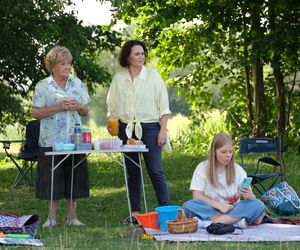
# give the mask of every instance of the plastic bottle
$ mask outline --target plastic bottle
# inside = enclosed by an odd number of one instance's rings
[[[82,141],[82,136],[80,124],[75,124],[74,130],[73,137],[74,144],[80,144]]]
[[[82,131],[82,142],[85,143],[91,143],[91,133],[89,128],[83,128]]]

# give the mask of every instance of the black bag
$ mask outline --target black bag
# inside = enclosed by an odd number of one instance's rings
[[[234,226],[221,223],[212,223],[211,225],[206,228],[208,233],[213,234],[220,235],[234,232],[235,231],[235,227]]]
[[[29,234],[33,236],[34,237],[35,236],[40,217],[39,214],[37,214],[21,216],[20,217],[14,214],[8,214],[2,213],[4,214],[0,214],[0,232],[2,232],[5,234]]]

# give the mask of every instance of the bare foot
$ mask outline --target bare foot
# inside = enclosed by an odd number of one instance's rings
[[[254,221],[253,222],[252,224],[254,225],[258,225],[261,224],[262,221],[265,215],[265,212],[263,215],[258,218]]]

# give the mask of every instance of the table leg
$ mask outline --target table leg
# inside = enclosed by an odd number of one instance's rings
[[[52,160],[51,177],[51,186],[50,203],[50,210],[49,208],[51,218],[50,219],[50,225],[52,228],[52,218],[53,199],[54,177],[54,172],[57,167],[69,156],[69,154],[65,156],[58,164],[54,166],[54,159],[55,155],[52,155]]]
[[[132,215],[132,211],[131,206],[129,192],[128,184],[127,175],[126,166],[124,153],[122,154],[123,168],[124,172],[125,184],[127,196],[128,206],[130,221],[131,225],[133,222]]]
[[[70,214],[72,217],[73,209],[72,201],[73,199],[73,188],[74,172],[74,154],[72,154],[72,164],[71,179],[71,183],[70,198]],[[70,219],[69,217],[68,219]]]
[[[141,175],[142,187],[143,194],[144,204],[145,211],[146,213],[148,212],[147,209],[146,198],[145,189],[143,175],[142,167],[141,158],[141,153],[138,153],[139,161],[140,175]]]
[[[50,225],[52,228],[52,214],[53,210],[52,212],[53,208],[52,210],[53,206],[53,193],[54,177],[54,157],[55,157],[53,154],[52,159],[51,175],[51,192],[50,207]]]

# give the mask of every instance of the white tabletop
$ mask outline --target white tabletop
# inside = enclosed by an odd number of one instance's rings
[[[139,152],[146,152],[150,151],[146,148],[128,148],[120,147],[122,148],[112,149],[108,149],[90,150],[83,150],[65,151],[55,151],[45,152],[45,155],[61,155],[78,154],[83,154],[102,153],[120,153]]]

